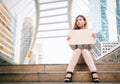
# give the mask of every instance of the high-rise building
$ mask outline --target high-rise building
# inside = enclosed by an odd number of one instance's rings
[[[108,21],[106,12],[107,10],[106,11],[107,4],[107,0],[99,0],[101,1],[97,0],[98,1],[94,0],[89,0],[90,8],[90,12],[88,13],[90,13],[89,17],[90,21],[91,26],[92,24],[91,29],[92,27],[97,34],[97,38],[100,40],[98,41],[108,41],[109,39],[109,34],[108,25]]]
[[[89,4],[90,8],[89,11],[90,9],[89,14],[89,23],[91,27],[89,28],[93,28],[96,33],[101,32],[102,29],[100,28],[102,28],[101,23],[102,25],[101,20],[101,15],[100,2],[99,0],[95,1],[97,0],[89,0]]]
[[[107,0],[100,0],[101,8],[101,15],[102,29],[102,41],[108,41],[109,39],[109,34],[108,25],[108,21],[106,12],[107,10],[106,11],[107,5]]]
[[[32,19],[28,17],[25,17],[23,23],[23,28],[21,34],[21,44],[20,48],[21,46],[20,50],[21,48],[20,53],[20,64],[23,64],[28,50],[30,46],[32,37],[33,26],[32,23]]]
[[[116,13],[117,25],[117,30],[118,40],[120,43],[120,0],[116,0]]]
[[[0,2],[0,59],[1,59],[7,62],[7,63],[11,62],[9,63],[14,63],[14,48],[15,34],[15,26],[14,23],[15,25],[14,21],[13,16],[12,17],[7,7],[4,3],[3,4],[1,0]]]

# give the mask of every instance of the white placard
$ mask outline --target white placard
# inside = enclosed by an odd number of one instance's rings
[[[93,34],[93,30],[91,29],[82,29],[78,30],[70,30],[69,33],[70,39],[68,41],[70,45],[77,45],[90,44],[95,44],[95,38],[91,35]]]

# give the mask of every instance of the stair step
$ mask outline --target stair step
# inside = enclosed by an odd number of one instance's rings
[[[3,82],[63,82],[64,78],[66,74],[66,69],[68,65],[69,64],[40,64],[38,65],[10,65],[0,66],[0,81]],[[115,63],[110,64],[112,63],[107,64],[105,63],[98,63],[100,64],[96,64],[96,66],[98,70],[99,75],[102,83],[105,82],[110,82],[114,83],[116,82],[120,82],[120,65],[119,63],[113,64]],[[73,82],[91,82],[91,77],[89,71],[89,70],[86,64],[78,64],[75,69],[75,71],[73,77]]]
[[[41,64],[37,65],[12,65],[6,66],[8,65],[0,66],[0,72],[10,72],[8,71],[13,72],[32,72],[47,71],[66,71],[67,65],[68,64]],[[97,69],[100,71],[120,71],[120,64],[119,63],[117,64],[110,64],[98,63],[100,64],[96,64]],[[87,70],[88,71],[89,70],[86,64],[78,64],[75,69],[75,71],[86,71]]]
[[[0,81],[3,82],[63,82],[66,72],[64,71],[55,71],[57,72],[53,71],[48,71],[50,72],[1,72],[0,75]],[[120,71],[99,71],[98,73],[100,77],[102,83],[103,82],[120,82]],[[79,72],[81,71],[77,71],[75,72],[74,73],[73,78],[73,82],[91,82],[91,77],[89,72],[87,71],[83,71]]]
[[[65,84],[64,82],[0,82],[0,84]],[[96,84],[95,83],[89,82],[88,82],[73,82],[69,83],[66,84]],[[114,82],[116,83],[110,82],[108,83],[99,83],[102,84],[120,84],[120,83]]]

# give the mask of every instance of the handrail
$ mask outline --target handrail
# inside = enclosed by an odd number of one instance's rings
[[[119,44],[110,48],[110,50],[107,50],[107,52],[104,53],[101,51],[102,50],[102,47],[101,46],[102,46],[102,43],[105,43],[105,42],[102,42],[98,44],[100,45],[100,47],[99,46],[97,46],[97,44],[95,44],[95,47],[91,51],[92,54],[92,53],[96,60],[100,59],[101,58],[110,53],[119,47],[120,47],[120,43],[119,42],[117,42]],[[110,42],[110,43],[112,43]],[[110,45],[111,45],[111,44]]]

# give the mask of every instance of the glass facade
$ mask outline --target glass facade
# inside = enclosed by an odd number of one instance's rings
[[[89,10],[90,10],[88,14],[89,14],[89,18],[90,28],[94,28],[93,29],[97,35],[98,41],[102,41],[102,25],[100,24],[102,24],[101,20],[102,22],[101,13],[101,5],[99,0],[89,0]]]
[[[102,41],[109,41],[109,32],[108,25],[108,21],[106,13],[107,9],[106,11],[107,5],[107,0],[100,0],[101,6],[101,17],[102,21],[101,19],[102,25],[101,23],[102,27]]]
[[[116,12],[117,24],[117,34],[118,32],[117,36],[118,34],[118,40],[120,43],[120,0],[116,0]]]

